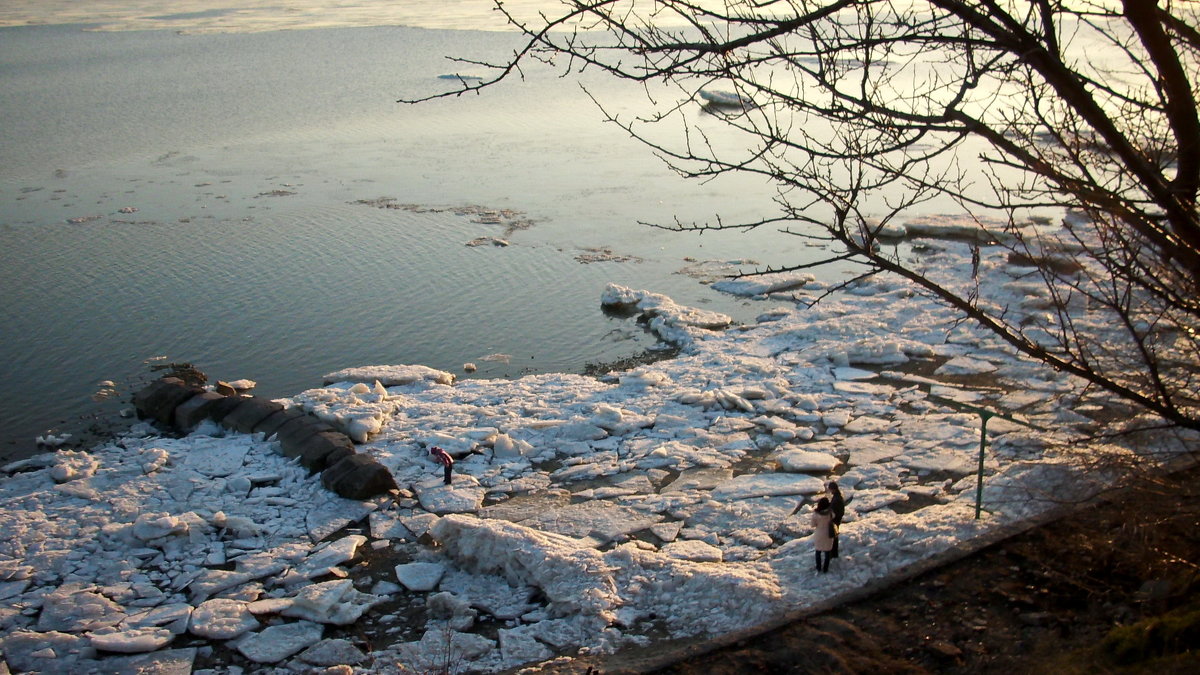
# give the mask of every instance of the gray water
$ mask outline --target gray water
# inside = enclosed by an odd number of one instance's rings
[[[792,263],[818,255],[796,238],[771,233],[680,235],[638,225],[642,221],[752,218],[770,212],[770,187],[746,178],[700,184],[682,180],[602,116],[576,83],[537,69],[486,94],[411,106],[394,101],[448,86],[438,75],[474,71],[442,57],[500,58],[515,45],[512,34],[396,28],[330,29],[249,34],[179,35],[166,31],[97,33],[75,26],[0,28],[0,445],[0,456],[27,454],[40,433],[72,430],[99,409],[91,398],[100,380],[114,380],[125,398],[150,357],[195,364],[215,379],[256,379],[259,395],[285,396],[316,385],[332,369],[373,364],[418,363],[460,374],[465,361],[481,366],[475,377],[516,377],[529,372],[580,371],[587,363],[616,360],[640,352],[656,342],[630,320],[607,317],[599,308],[600,293],[608,281],[668,294],[679,301],[752,319],[764,306],[714,292],[679,271],[691,260],[752,258],[765,264]],[[506,236],[502,228],[453,209],[463,206],[514,210],[533,227],[509,233],[510,247],[464,245],[478,236]],[[586,82],[614,111],[636,111],[643,93],[618,82]],[[598,247],[610,249],[620,259],[584,264],[577,258]],[[382,198],[420,209],[387,209],[357,202]],[[509,362],[481,359],[495,352],[512,356]]]

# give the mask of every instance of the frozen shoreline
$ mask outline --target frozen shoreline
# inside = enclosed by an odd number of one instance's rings
[[[539,662],[562,669],[672,640],[702,640],[766,625],[893,580],[1087,499],[1120,476],[1094,471],[1101,456],[1130,459],[1133,449],[1113,446],[1069,450],[1063,443],[1105,403],[1038,365],[1011,356],[997,338],[966,325],[893,278],[877,278],[810,310],[782,306],[763,312],[755,324],[721,329],[721,316],[681,306],[654,293],[610,285],[604,301],[635,307],[660,338],[683,349],[679,357],[600,378],[561,374],[457,382],[431,370],[388,365],[330,374],[331,384],[282,400],[360,436],[358,450],[386,465],[402,488],[395,496],[360,502],[337,498],[264,439],[208,425],[180,440],[145,433],[86,453],[63,451],[6,467],[0,553],[3,651],[12,670],[84,670],[92,657],[135,658],[225,672],[239,664],[290,672],[301,664],[434,667],[448,653],[468,667],[493,672]],[[837,476],[849,500],[841,554],[827,576],[814,574],[806,507],[828,476]],[[929,393],[1016,413],[1052,433],[994,420],[985,470],[984,518],[973,520],[979,419],[930,401]],[[983,248],[981,281],[1012,289],[1014,308],[1029,290],[998,248]],[[443,486],[426,448],[436,444],[458,456],[453,486]],[[1140,462],[1158,463],[1184,452],[1194,439],[1161,439]],[[957,386],[963,378],[984,372],[1012,389]],[[946,275],[969,276],[936,251],[927,255]],[[928,361],[933,375],[919,378],[898,371]],[[371,649],[354,642],[346,626],[371,633]],[[1077,320],[1102,326],[1103,317],[1080,311]]]

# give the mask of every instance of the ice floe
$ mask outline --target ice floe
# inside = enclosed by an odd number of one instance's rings
[[[412,365],[366,366],[328,374],[323,385],[280,401],[353,436],[355,449],[387,467],[398,489],[369,501],[338,498],[302,465],[281,454],[278,440],[203,423],[182,439],[162,435],[146,424],[89,452],[62,450],[11,463],[0,486],[0,642],[9,670],[50,672],[192,667],[197,649],[171,648],[184,631],[209,654],[233,650],[249,661],[291,668],[393,663],[417,670],[439,668],[438,657],[487,673],[577,652],[604,654],[659,639],[712,636],[759,625],[909,569],[913,563],[966,545],[1090,494],[1115,477],[1090,471],[1069,444],[1083,387],[1006,351],[1004,344],[894,280],[880,277],[809,309],[784,305],[764,311],[757,323],[729,328],[730,317],[678,305],[666,296],[610,284],[600,301],[639,315],[659,338],[681,349],[678,357],[602,377],[550,373],[511,380],[457,380],[449,373]],[[808,513],[833,477],[848,498],[839,559],[821,580],[813,574]],[[983,517],[973,519],[981,419],[955,401],[1018,413],[1037,429],[994,419],[983,467]],[[1010,280],[1006,263],[984,247],[979,274],[997,287]],[[435,443],[457,457],[449,486],[427,452]],[[739,284],[741,292],[763,296],[806,278]],[[332,633],[343,625],[372,632],[369,645]],[[1082,312],[1076,319],[1102,329],[1102,317]],[[1166,438],[1155,448],[1163,457],[1178,449]]]

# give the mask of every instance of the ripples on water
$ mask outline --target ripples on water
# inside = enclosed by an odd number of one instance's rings
[[[481,96],[414,107],[397,105],[394,99],[446,85],[436,77],[453,68],[441,55],[496,56],[511,47],[512,35],[394,28],[298,31],[245,35],[177,35],[167,32],[97,33],[62,26],[0,29],[0,112],[6,123],[0,146],[0,384],[0,455],[28,452],[34,436],[89,413],[97,380],[122,380],[154,355],[193,362],[216,379],[257,379],[261,395],[284,396],[318,384],[322,374],[339,368],[382,363],[420,363],[457,372],[465,361],[476,361],[482,377],[516,377],[525,372],[580,371],[587,362],[618,359],[654,344],[632,322],[604,317],[599,294],[608,281],[645,288],[748,318],[758,310],[675,273],[687,257],[753,258],[764,242],[738,236],[683,237],[638,226],[636,221],[755,214],[767,191],[749,182],[685,184],[617,130],[598,123],[599,114],[578,88],[544,72]],[[384,197],[424,206],[478,205],[519,210],[536,223],[505,248],[464,246],[477,236],[500,236],[497,228],[451,212],[384,210],[354,202]],[[591,246],[607,246],[635,261],[580,264],[575,257]],[[614,107],[632,108],[641,91],[597,84]],[[807,253],[788,238],[767,247],[782,258]],[[510,364],[480,358],[498,352],[513,355]]]

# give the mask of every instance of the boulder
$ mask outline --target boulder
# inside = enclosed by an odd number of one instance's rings
[[[334,431],[320,431],[309,436],[296,450],[302,464],[313,471],[320,471],[355,453],[353,442],[344,434]]]
[[[305,413],[295,408],[285,408],[272,414],[257,424],[254,428],[254,433],[263,433],[265,438],[270,438],[276,434],[280,427],[296,418],[305,416]]]
[[[345,498],[361,500],[382,494],[397,487],[394,479],[386,467],[367,455],[355,454],[344,458],[324,471],[322,475],[322,483],[328,489]]]
[[[159,423],[168,425],[173,423],[175,409],[203,390],[188,385],[178,378],[163,378],[149,385],[134,396],[134,404],[140,416],[152,419]]]
[[[179,430],[186,432],[192,431],[203,421],[209,417],[212,407],[226,398],[214,392],[203,392],[194,396],[175,408],[173,424]]]
[[[282,404],[262,397],[252,396],[239,399],[240,403],[220,423],[225,427],[243,433],[252,433],[256,425],[263,421],[270,415],[283,409]]]
[[[335,430],[331,426],[313,417],[306,415],[289,421],[280,426],[276,432],[275,438],[280,444],[284,455],[294,458],[299,456],[301,448],[308,438],[317,433]]]
[[[238,396],[226,396],[221,400],[216,402],[209,408],[208,415],[214,422],[221,423],[225,417],[240,405],[242,397]]]
[[[157,397],[165,388],[184,384],[181,379],[172,377],[165,377],[153,381],[140,390],[134,393],[132,397],[132,402],[135,408],[140,412],[144,412],[149,401]]]

